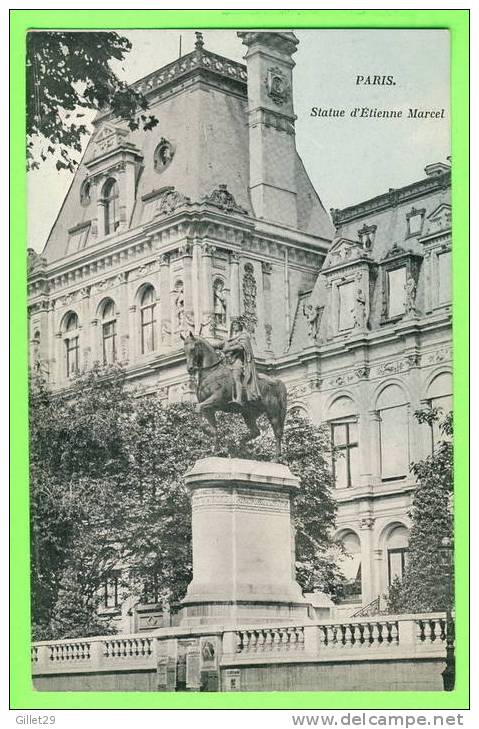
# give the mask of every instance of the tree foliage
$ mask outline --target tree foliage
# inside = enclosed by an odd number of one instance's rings
[[[388,598],[388,611],[392,613],[437,611],[444,610],[454,604],[453,585],[453,563],[443,540],[448,540],[452,545],[453,535],[453,453],[452,436],[453,432],[452,413],[444,416],[438,408],[419,410],[416,414],[418,421],[431,427],[434,423],[439,426],[442,437],[431,455],[412,465],[412,470],[417,480],[410,516],[412,520],[407,564],[403,581],[396,580],[390,587]]]
[[[274,441],[266,426],[258,440],[247,446],[242,442],[246,431],[240,418],[223,416],[218,448],[203,432],[193,405],[184,403],[164,407],[156,396],[141,394],[125,387],[124,374],[120,368],[104,371],[97,368],[78,377],[67,394],[53,395],[38,376],[31,382],[30,413],[30,470],[31,492],[32,597],[33,630],[35,639],[100,634],[115,628],[105,615],[98,617],[99,588],[111,569],[122,568],[121,593],[141,599],[145,586],[156,573],[162,600],[173,604],[182,598],[191,579],[191,509],[183,475],[198,458],[214,455],[273,460]],[[298,580],[305,590],[320,589],[339,596],[341,588],[341,575],[333,560],[334,547],[330,537],[335,515],[335,503],[331,496],[332,477],[327,460],[329,440],[324,430],[296,416],[291,416],[285,430],[283,459],[300,478],[301,488],[294,507]]]
[[[159,122],[154,116],[147,114],[148,102],[144,95],[138,92],[119,79],[109,64],[112,59],[122,61],[131,48],[129,40],[114,32],[84,32],[30,31],[27,36],[26,81],[27,165],[29,169],[34,169],[50,155],[56,157],[56,168],[73,171],[76,165],[75,152],[81,152],[83,137],[89,133],[85,121],[85,110],[104,110],[109,108],[117,119],[126,121],[132,131],[141,125],[147,130],[152,128]]]

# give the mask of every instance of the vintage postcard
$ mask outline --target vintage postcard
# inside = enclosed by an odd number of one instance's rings
[[[465,513],[467,482],[454,483],[453,423],[455,356],[453,349],[453,232],[451,121],[451,29],[426,27],[248,28],[117,28],[112,18],[110,26],[30,29],[26,32],[27,206],[27,293],[29,366],[29,475],[32,686],[37,695],[61,691],[65,701],[76,692],[147,692],[165,707],[170,695],[230,694],[239,708],[243,692],[292,692],[392,694],[437,696],[436,707],[467,693],[464,671],[457,669],[466,622],[455,563],[454,520]],[[456,241],[467,256],[467,240]]]

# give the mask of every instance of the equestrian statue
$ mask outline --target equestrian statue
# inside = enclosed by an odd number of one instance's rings
[[[280,457],[287,403],[287,394],[285,385],[281,380],[257,373],[253,350],[249,333],[240,319],[234,319],[231,325],[229,339],[212,342],[194,334],[190,331],[186,334],[182,333],[188,374],[196,374],[196,391],[198,402],[198,411],[206,422],[205,431],[217,438],[216,412],[221,411],[241,414],[248,428],[249,433],[245,443],[261,435],[256,421],[260,415],[265,414],[272,428],[276,443],[276,456]]]

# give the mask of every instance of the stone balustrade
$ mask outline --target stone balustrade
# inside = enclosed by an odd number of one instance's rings
[[[162,659],[180,639],[215,635],[218,647],[218,665],[231,667],[249,664],[314,662],[410,659],[445,656],[446,624],[445,614],[382,616],[341,622],[321,621],[292,625],[245,625],[234,629],[200,626],[190,628],[186,631],[179,628],[163,628],[147,634],[93,637],[89,638],[38,642],[32,645],[32,672],[34,676],[77,673],[92,673],[118,671],[155,670]]]

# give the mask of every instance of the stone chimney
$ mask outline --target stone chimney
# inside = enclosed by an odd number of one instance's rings
[[[294,122],[296,118],[293,107],[292,84],[292,70],[295,64],[292,57],[299,42],[293,32],[267,32],[246,31],[237,33],[248,50],[245,55],[248,73],[248,110],[250,177],[250,194],[256,217],[294,227],[298,225],[297,202],[297,169],[298,159],[295,144]]]

